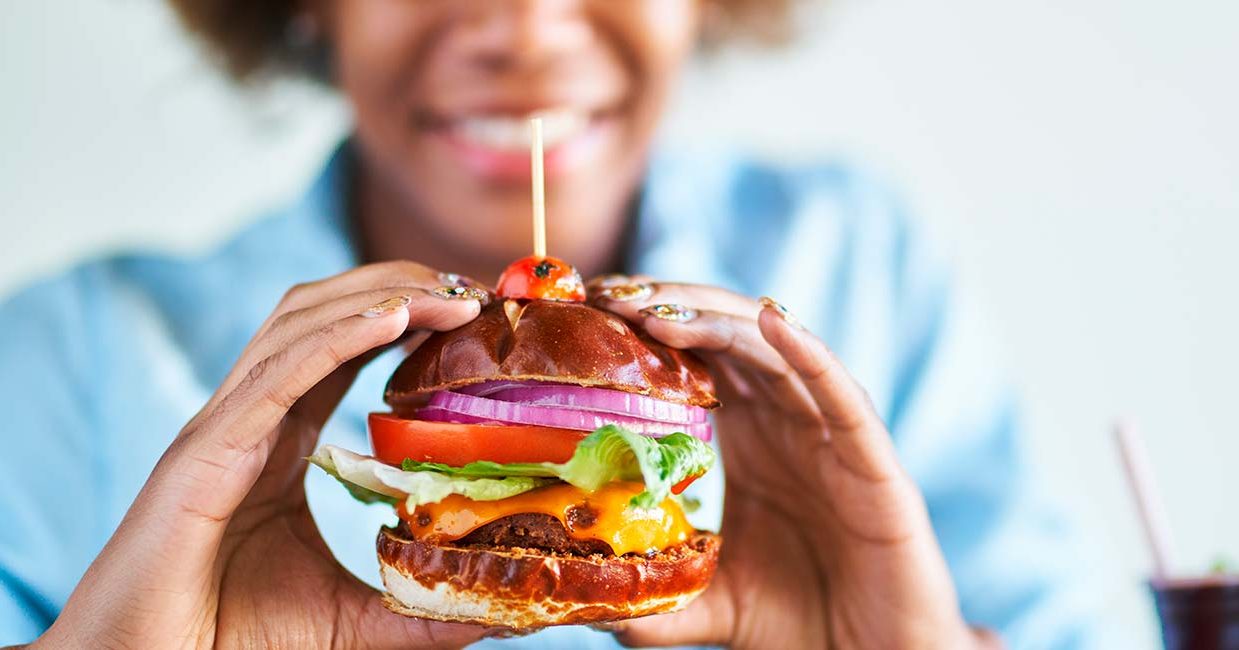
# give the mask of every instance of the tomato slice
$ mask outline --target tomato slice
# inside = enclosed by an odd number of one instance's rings
[[[369,418],[370,438],[375,455],[380,461],[398,466],[407,458],[417,461],[442,463],[453,466],[461,466],[474,461],[483,460],[502,463],[543,462],[563,463],[570,459],[580,441],[586,436],[587,432],[541,426],[456,424],[405,419],[389,413],[370,413]]]

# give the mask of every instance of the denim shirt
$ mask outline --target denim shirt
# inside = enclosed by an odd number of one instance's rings
[[[720,152],[654,156],[638,211],[629,269],[662,279],[714,284],[753,296],[769,294],[783,302],[828,343],[868,390],[894,437],[902,462],[923,491],[968,622],[998,629],[1014,648],[1092,647],[1096,590],[1071,529],[1039,492],[1026,462],[1012,396],[997,372],[979,320],[953,297],[947,272],[888,189],[843,164],[775,166]],[[264,218],[205,255],[186,258],[150,253],[110,256],[30,286],[0,303],[0,415],[4,433],[0,467],[0,645],[31,640],[50,625],[80,577],[113,531],[164,449],[220,382],[254,332],[290,285],[338,273],[359,264],[345,210],[352,149],[345,143],[301,200]],[[316,521],[339,560],[359,577],[378,584],[373,532],[393,518],[390,508],[362,506],[322,472],[310,471],[306,490]],[[383,384],[400,359],[387,354],[367,367],[323,431],[322,441],[366,452],[365,414],[380,409]],[[515,646],[614,647],[612,637],[584,628],[555,628],[530,637],[482,643]],[[698,520],[716,524],[721,514],[721,471],[695,485],[707,505]]]

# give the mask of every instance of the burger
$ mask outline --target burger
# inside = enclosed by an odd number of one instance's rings
[[[710,376],[699,357],[659,343],[614,314],[592,306],[576,269],[555,258],[526,258],[506,269],[494,293],[464,284],[447,290],[484,301],[479,317],[457,329],[432,334],[409,354],[387,383],[384,398],[392,412],[369,415],[371,453],[367,456],[325,444],[309,460],[339,480],[359,501],[394,505],[398,524],[379,530],[377,548],[387,608],[402,615],[527,630],[554,625],[604,622],[680,610],[706,588],[716,568],[721,538],[689,525],[680,493],[715,464],[708,411],[718,406]]]

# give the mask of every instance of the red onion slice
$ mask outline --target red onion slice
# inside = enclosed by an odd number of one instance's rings
[[[706,422],[708,413],[704,408],[664,401],[646,396],[615,390],[567,385],[508,385],[486,393],[475,395],[501,401],[529,405],[548,406],[624,415],[647,420],[685,424]]]
[[[464,386],[452,389],[453,392],[484,397],[488,397],[496,392],[512,388],[519,388],[529,386],[543,386],[552,387],[565,385],[561,384],[533,381],[498,380],[494,381],[488,381]]]
[[[670,423],[599,411],[513,403],[471,395],[442,391],[433,394],[427,407],[417,410],[416,417],[423,420],[471,423],[497,423],[535,425],[585,431],[591,431],[608,424],[615,424],[644,435],[658,437],[677,432],[683,432],[707,442],[713,437],[710,422]]]
[[[500,425],[508,425],[512,423],[454,412],[435,407],[423,407],[412,411],[413,419],[434,422],[461,424]]]

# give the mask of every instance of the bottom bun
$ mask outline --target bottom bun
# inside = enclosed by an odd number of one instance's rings
[[[388,592],[383,601],[387,608],[402,615],[438,620],[507,627],[520,630],[556,625],[606,622],[680,610],[706,589],[717,565],[721,537],[700,530],[691,540],[650,557],[636,556],[607,557],[552,554],[531,549],[436,546],[404,536],[396,529],[382,528],[377,541],[382,578]]]

